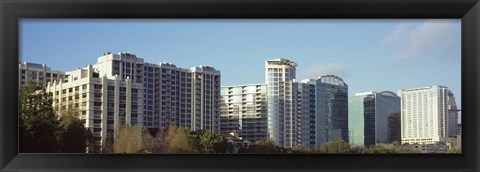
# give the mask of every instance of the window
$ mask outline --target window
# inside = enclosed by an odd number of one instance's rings
[[[79,91],[79,86],[76,86],[75,89],[75,91]]]
[[[84,92],[82,95],[82,98],[86,98],[87,96],[86,92],[85,94]]]
[[[62,94],[66,94],[66,89],[63,89],[62,92]]]
[[[98,106],[97,107],[102,105],[102,102],[94,102],[94,106]]]
[[[94,119],[94,124],[101,124],[101,119]]]
[[[85,85],[82,85],[82,89],[84,90],[87,89],[87,84],[83,84]]]
[[[95,84],[94,87],[96,89],[102,89],[102,85]]]
[[[114,86],[108,86],[108,90],[113,91],[114,91]]]

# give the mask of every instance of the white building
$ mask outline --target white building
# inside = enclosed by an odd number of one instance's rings
[[[222,134],[228,134],[234,130],[244,141],[249,141],[254,142],[258,140],[263,140],[267,139],[267,111],[266,88],[265,84],[252,84],[250,85],[228,86],[221,87],[221,130]]]
[[[296,76],[296,69],[297,63],[283,58],[278,58],[276,59],[272,59],[265,62],[265,78],[267,89],[267,99],[268,115],[267,119],[268,133],[268,137],[274,140],[277,145],[284,147],[292,147],[297,141],[297,119],[296,110],[294,105],[296,98],[294,95],[294,84]]]
[[[171,124],[181,127],[186,127],[194,131],[201,130],[220,131],[220,71],[210,66],[193,67],[189,69],[179,68],[172,64],[166,63],[156,64],[144,63],[143,59],[138,57],[134,54],[122,52],[115,54],[108,52],[103,54],[98,59],[96,64],[68,72],[54,71],[44,65],[29,63],[19,64],[19,86],[24,85],[27,81],[32,81],[46,84],[47,91],[52,92],[54,100],[53,105],[60,115],[64,111],[74,108],[79,110],[80,118],[85,120],[85,126],[92,130],[97,145],[91,149],[98,152],[109,135],[113,134],[115,128],[126,124],[143,126],[153,129],[164,129]]]
[[[114,129],[126,124],[134,126],[143,126],[143,84],[132,82],[129,78],[122,80],[116,76],[100,76],[96,69],[90,66],[65,73],[69,76],[67,80],[54,81],[47,84],[46,90],[53,93],[53,106],[60,116],[64,110],[74,109],[78,110],[80,119],[85,120],[85,126],[92,131],[96,145],[92,151],[99,151],[102,145],[106,140],[108,135],[114,135]]]
[[[452,126],[456,128],[457,125],[450,126],[449,115],[451,111],[456,111],[456,105],[453,94],[447,87],[441,86],[430,86],[420,88],[406,89],[399,91],[401,98],[401,140],[402,144],[434,144],[438,142],[442,142],[445,143],[446,139],[450,134],[449,132],[453,132]]]
[[[44,64],[40,64],[24,62],[25,63],[19,63],[19,77],[18,81],[19,83],[19,87],[20,87],[26,84],[30,81],[45,84],[49,83],[47,82],[59,81],[59,79],[63,79],[67,76],[65,76],[65,72],[54,70],[48,67]]]

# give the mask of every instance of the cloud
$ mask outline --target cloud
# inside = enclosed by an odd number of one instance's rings
[[[388,34],[382,42],[384,44],[393,44],[400,41],[404,39],[403,35],[407,33],[410,28],[412,28],[412,23],[402,22],[395,28],[395,30]]]
[[[425,57],[432,56],[435,58],[449,56],[459,57],[460,47],[460,29],[456,28],[454,23],[448,20],[428,20],[414,27],[412,24],[403,23],[399,24],[396,29],[387,35],[381,44],[388,46],[404,47],[392,57],[392,60],[396,62]]]
[[[301,71],[299,80],[306,79],[316,79],[325,74],[331,74],[336,75],[340,77],[344,77],[348,75],[349,71],[347,67],[341,64],[329,63],[325,64],[317,64],[311,65],[308,67]]]

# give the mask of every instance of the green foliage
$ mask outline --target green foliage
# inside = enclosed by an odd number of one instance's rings
[[[62,112],[62,116],[59,117],[52,106],[53,102],[51,93],[48,93],[42,85],[34,82],[29,82],[19,90],[19,103],[20,107],[19,118],[19,140],[20,152],[29,153],[51,153],[55,152],[70,153],[84,153],[88,144],[93,142],[91,140],[92,136],[88,129],[86,129],[83,122],[77,117],[78,113],[77,109],[72,108]]]
[[[57,117],[52,107],[52,99],[51,94],[47,93],[41,85],[33,82],[30,82],[20,89],[19,96],[19,143],[19,151],[23,153],[50,153],[58,151],[57,137],[59,124]]]
[[[320,146],[320,153],[350,153],[351,149],[349,144],[342,140],[338,141],[330,141],[325,143]]]
[[[76,117],[71,114],[64,114],[60,119],[59,149],[60,148],[59,152],[72,153],[84,153],[88,145],[88,141],[90,137],[90,132],[85,127],[83,121]]]
[[[59,144],[59,152],[70,153],[84,153],[89,143],[93,143],[92,138],[93,137],[89,130],[85,126],[83,121],[79,117],[79,112],[77,108],[73,107],[73,104],[69,104],[69,109],[61,111],[61,116],[59,120],[60,123],[59,128],[59,136],[58,140]]]
[[[202,145],[203,149],[203,153],[215,153],[214,146],[217,145],[217,147],[222,143],[224,142],[224,139],[220,133],[216,132],[201,131],[200,137],[199,140],[200,145]]]
[[[447,153],[462,153],[462,148],[460,147],[456,147],[454,148],[449,149],[448,148]]]
[[[268,140],[259,140],[253,145],[249,146],[249,148],[247,149],[243,149],[238,153],[283,153],[287,152],[283,149],[275,145],[274,141],[270,139],[266,139]]]
[[[314,148],[309,147],[305,145],[300,144],[296,144],[291,148],[291,152],[294,153],[316,153],[319,151]]]
[[[420,153],[417,149],[399,145],[385,144],[380,144],[382,145],[377,145],[369,147],[366,151],[366,153],[373,153],[378,154],[385,153],[389,154],[402,153]]]

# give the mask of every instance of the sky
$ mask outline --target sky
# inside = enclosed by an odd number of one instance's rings
[[[357,19],[353,20],[341,19],[230,19],[161,19],[149,20],[99,19],[94,20],[78,19],[22,19],[20,23],[20,61],[45,64],[55,70],[68,71],[96,63],[98,57],[105,52],[131,52],[151,63],[169,62],[183,68],[205,65],[209,65],[221,71],[221,86],[265,83],[265,60],[282,57],[297,62],[297,80],[310,78],[315,79],[324,74],[333,74],[342,78],[349,85],[349,96],[366,91],[391,91],[435,85],[447,86],[455,95],[457,104],[461,109],[461,51],[461,21],[457,19],[393,19],[389,20],[377,19]]]

